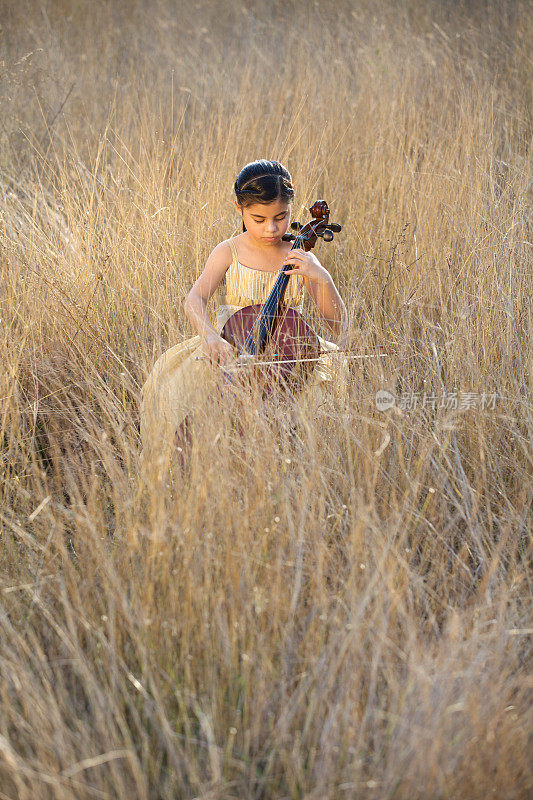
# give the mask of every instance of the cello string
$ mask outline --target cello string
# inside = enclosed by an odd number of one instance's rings
[[[276,297],[276,291],[278,283],[284,274],[283,268],[282,268],[266,301],[261,312],[258,315],[251,330],[252,333],[254,327],[259,323],[260,317],[267,314],[270,315],[274,310],[274,308],[279,298]],[[302,245],[303,241],[299,241],[301,238],[299,234],[295,239],[294,243],[290,250],[297,249],[297,243]]]
[[[283,267],[262,309],[257,316],[251,328],[241,349],[241,353],[244,348],[249,347],[253,340],[253,335],[257,326],[266,315],[271,315],[280,299],[276,290],[278,282],[285,273]],[[303,240],[300,233],[298,233],[291,248],[291,251],[303,245]],[[322,220],[317,220],[314,228],[310,222],[313,233]]]
[[[249,346],[253,341],[254,334],[262,318],[273,313],[275,306],[278,302],[277,291],[276,291],[278,283],[284,273],[283,267],[282,268],[263,307],[257,316],[248,334],[244,343],[243,348],[249,347]],[[303,244],[301,240],[300,234],[298,234],[291,249],[297,249],[297,244]]]
[[[278,277],[265,304],[256,321],[257,324],[259,318],[266,314],[271,315],[274,311],[276,306],[280,299],[280,295],[276,292],[278,282],[285,274],[285,269],[282,268]],[[296,237],[289,253],[293,250],[304,245],[304,242],[300,232]],[[313,233],[322,220],[316,220],[314,228],[310,222]]]

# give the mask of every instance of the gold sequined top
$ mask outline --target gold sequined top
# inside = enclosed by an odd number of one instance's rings
[[[217,320],[219,331],[228,318],[238,309],[249,305],[260,304],[265,302],[279,274],[279,270],[270,272],[245,266],[238,261],[236,248],[233,239],[228,240],[233,256],[232,261],[219,288],[218,299]],[[291,274],[283,299],[283,304],[294,308],[301,313],[303,312],[304,288],[303,277]]]

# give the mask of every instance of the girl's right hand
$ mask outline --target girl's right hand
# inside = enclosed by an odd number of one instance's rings
[[[234,363],[235,359],[235,355],[234,348],[225,340],[219,336],[208,335],[205,340],[204,348],[213,366],[222,366]]]

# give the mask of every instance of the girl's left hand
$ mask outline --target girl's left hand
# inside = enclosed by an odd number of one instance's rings
[[[289,275],[293,274],[305,276],[311,281],[317,283],[323,283],[327,278],[329,274],[320,263],[314,254],[307,252],[302,249],[293,249],[288,254],[282,265],[289,264],[293,265],[291,269],[285,271],[285,274]]]

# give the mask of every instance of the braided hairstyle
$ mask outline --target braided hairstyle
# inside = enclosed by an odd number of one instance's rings
[[[262,159],[247,164],[238,175],[234,185],[234,189],[238,205],[242,207],[256,203],[269,203],[277,199],[288,202],[292,201],[294,197],[291,174],[280,162]],[[243,221],[243,231],[247,230]]]

